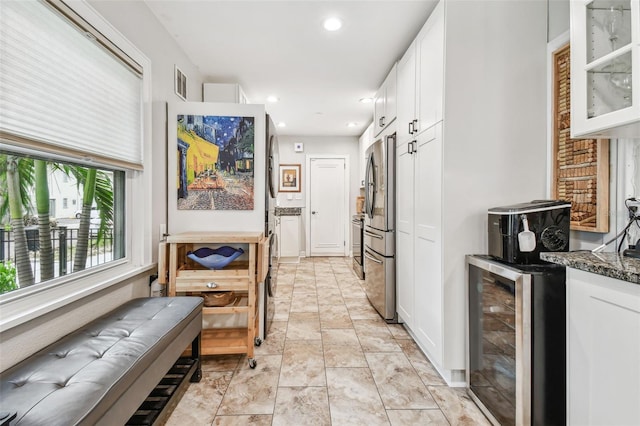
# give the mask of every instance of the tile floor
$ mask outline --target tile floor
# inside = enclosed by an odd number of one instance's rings
[[[387,325],[368,302],[360,280],[351,272],[351,258],[306,258],[299,264],[281,264],[278,269],[278,277],[275,318],[268,338],[255,350],[256,368],[250,370],[245,355],[205,356],[203,363],[203,377],[200,383],[191,384],[168,420],[169,425],[397,425],[490,425],[463,389],[449,388],[401,325]]]

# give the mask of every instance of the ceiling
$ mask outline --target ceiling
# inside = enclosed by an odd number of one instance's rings
[[[285,122],[287,127],[277,129],[280,135],[323,135],[360,136],[372,120],[372,104],[361,104],[359,99],[373,96],[396,60],[401,57],[435,6],[436,0],[411,0],[326,1],[292,0],[286,1],[146,0],[147,5],[200,71],[206,83],[239,83],[251,103],[265,103],[275,122]],[[334,15],[343,21],[342,29],[334,32],[323,30],[323,20]],[[266,98],[271,95],[277,96],[280,102],[267,104]],[[349,122],[358,123],[354,128],[346,127]]]

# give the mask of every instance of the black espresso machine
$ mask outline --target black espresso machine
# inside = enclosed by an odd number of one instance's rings
[[[537,200],[531,202],[492,208],[488,212],[488,255],[467,255],[469,311],[468,362],[467,369],[468,393],[492,422],[497,425],[564,425],[566,421],[566,386],[565,267],[540,260],[540,252],[569,251],[570,203],[551,200]]]

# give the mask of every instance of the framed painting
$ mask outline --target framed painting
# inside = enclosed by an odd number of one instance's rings
[[[279,167],[279,192],[301,192],[301,164],[281,164]]]
[[[175,168],[178,172],[177,187],[177,210],[254,210],[254,140],[255,130],[254,117],[238,116],[178,114],[177,119],[177,152]]]

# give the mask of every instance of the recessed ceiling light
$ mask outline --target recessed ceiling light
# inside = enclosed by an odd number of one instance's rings
[[[347,127],[351,128],[356,127],[358,123],[353,122],[349,122],[347,125]]]
[[[282,128],[285,127],[286,127],[286,123],[282,122],[279,122],[277,125],[277,126]]]
[[[358,101],[361,103],[366,104],[373,102],[373,99],[369,97],[365,97],[367,98],[362,98]]]
[[[330,31],[335,31],[339,30],[342,26],[342,21],[339,19],[335,17],[331,17],[331,18],[326,19],[323,24],[325,30]]]
[[[277,96],[271,95],[272,96],[268,96],[266,100],[270,103],[275,103],[279,101],[279,98]]]

